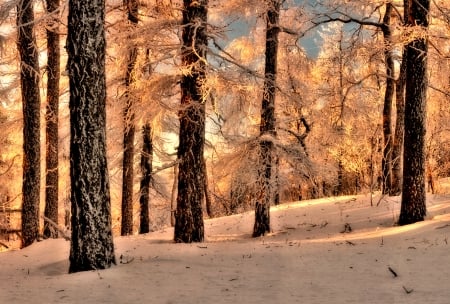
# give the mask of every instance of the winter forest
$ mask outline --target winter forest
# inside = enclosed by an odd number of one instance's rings
[[[245,1],[179,0],[3,0],[0,4],[0,251],[26,250],[28,246],[64,239],[70,243],[67,272],[105,269],[124,261],[115,251],[114,238],[148,235],[171,228],[171,243],[208,244],[208,221],[250,213],[251,217],[245,217],[248,238],[257,240],[277,233],[271,213],[287,203],[344,198],[350,204],[364,197],[367,218],[387,202],[397,200],[399,208],[390,224],[399,227],[428,220],[427,197],[448,197],[450,170],[450,3],[445,0],[251,0]],[[353,231],[350,223],[341,223],[345,234]],[[320,228],[330,229],[324,217],[318,220]]]

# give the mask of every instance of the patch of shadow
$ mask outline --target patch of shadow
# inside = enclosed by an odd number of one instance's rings
[[[67,259],[68,260],[63,260],[56,262],[40,266],[38,269],[39,272],[44,274],[47,276],[56,276],[66,274],[68,274],[69,264],[69,260]]]

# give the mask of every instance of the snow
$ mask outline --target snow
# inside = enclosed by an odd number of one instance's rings
[[[403,227],[394,226],[400,210],[400,197],[373,198],[373,208],[368,195],[333,198],[289,203],[271,208],[272,234],[256,239],[251,238],[254,216],[252,212],[205,221],[206,243],[176,244],[172,242],[173,230],[169,229],[136,236],[114,238],[118,265],[106,270],[67,274],[70,243],[62,239],[42,241],[22,250],[0,253],[0,303],[233,303],[449,303],[450,293],[448,282],[450,275],[450,194],[428,196],[428,216],[426,221]]]

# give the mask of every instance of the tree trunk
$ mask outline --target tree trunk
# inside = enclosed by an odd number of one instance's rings
[[[152,176],[153,145],[152,140],[152,136],[151,125],[147,122],[143,127],[142,133],[143,137],[143,150],[141,154],[141,161],[140,165],[142,174],[142,178],[140,184],[140,226],[139,233],[142,234],[150,232],[149,204],[150,198],[149,194],[150,192],[150,187]]]
[[[205,198],[206,212],[209,218],[213,218],[214,216],[212,208],[212,201],[211,197],[209,193],[208,180],[207,168],[206,163],[206,159],[203,159],[203,179],[205,194]]]
[[[386,71],[386,84],[384,101],[383,112],[383,147],[382,170],[383,177],[382,192],[384,194],[388,194],[391,190],[392,180],[391,176],[392,170],[392,149],[393,145],[392,132],[392,104],[395,90],[394,69],[394,62],[391,38],[391,30],[390,26],[392,10],[393,8],[392,4],[388,2],[386,5],[386,11],[383,19],[382,30],[384,38],[384,48]]]
[[[396,119],[395,134],[392,155],[392,184],[391,191],[390,195],[399,195],[402,191],[401,187],[402,183],[402,163],[403,141],[404,137],[405,101],[405,92],[406,70],[406,50],[403,50],[402,62],[401,64],[399,77],[396,82]]]
[[[272,167],[274,148],[273,140],[276,136],[275,121],[275,102],[278,48],[279,18],[280,8],[281,4],[279,0],[269,0],[268,5],[266,31],[265,70],[264,90],[263,95],[261,111],[260,134],[260,168],[258,174],[258,183],[259,191],[258,196],[262,200],[255,205],[255,221],[253,233],[253,237],[261,236],[270,231],[270,205],[273,198],[272,196],[273,192],[271,180],[272,174]]]
[[[111,225],[111,208],[109,182],[106,154],[106,108],[105,57],[105,4],[103,0],[70,0],[69,5],[67,46],[70,93],[70,161],[72,230],[69,273],[109,268],[115,262],[114,249]]]
[[[406,48],[407,55],[405,120],[404,153],[403,178],[403,189],[399,222],[400,225],[410,224],[415,222],[424,220],[426,213],[425,165],[426,108],[427,78],[427,54],[428,50],[427,39],[421,35],[409,43]],[[427,31],[430,2],[429,0],[408,0],[408,25],[414,25],[421,26]]]
[[[135,130],[133,104],[134,102],[134,95],[132,92],[132,87],[135,81],[134,76],[134,70],[137,58],[138,49],[134,46],[129,47],[127,59],[127,68],[125,78],[125,85],[126,89],[125,96],[124,121],[123,146],[122,180],[121,232],[121,236],[133,234],[133,196],[134,162],[134,148]],[[138,4],[136,0],[126,0],[125,3],[128,14],[128,19],[131,29],[138,23]]]
[[[58,232],[46,219],[50,219],[53,223],[58,224],[58,129],[59,95],[60,63],[60,45],[58,19],[55,15],[51,15],[47,30],[47,85],[47,91],[46,126],[46,176],[44,222],[44,229],[43,234],[45,238],[58,237]],[[50,15],[59,8],[59,0],[47,0],[47,11]]]
[[[185,0],[183,13],[182,52],[182,60],[183,66],[188,67],[189,71],[182,75],[181,82],[181,107],[179,113],[180,125],[178,155],[179,162],[177,208],[175,216],[176,220],[174,232],[174,242],[202,242],[204,238],[204,228],[202,206],[203,197],[205,192],[204,185],[202,178],[203,173],[203,158],[205,135],[205,99],[203,87],[206,76],[205,67],[207,43],[207,10],[208,0],[195,1],[191,0]]]
[[[38,237],[39,231],[40,178],[40,103],[39,78],[38,51],[36,45],[36,40],[34,34],[34,22],[33,1],[29,0],[21,0],[17,7],[18,45],[20,57],[21,92],[23,108],[23,176],[22,195],[23,199],[22,210],[22,247],[30,246]]]

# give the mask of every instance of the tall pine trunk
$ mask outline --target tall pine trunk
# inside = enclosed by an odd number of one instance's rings
[[[391,40],[391,30],[390,26],[393,7],[392,3],[386,3],[386,11],[383,19],[382,30],[384,38],[384,50],[386,70],[386,84],[383,111],[383,147],[382,170],[382,193],[386,194],[390,193],[392,184],[392,151],[393,147],[392,124],[392,106],[395,89],[394,70],[394,59],[392,47],[393,47]]]
[[[128,51],[127,62],[127,68],[125,78],[125,84],[126,90],[125,97],[124,120],[123,151],[122,174],[122,187],[121,230],[121,235],[129,235],[133,233],[133,196],[134,162],[134,148],[135,130],[133,106],[134,96],[132,92],[132,87],[135,81],[134,78],[134,71],[138,52],[137,47],[132,45]],[[126,0],[125,3],[128,14],[128,20],[130,24],[131,31],[138,22],[138,5],[137,0]]]
[[[152,176],[153,147],[151,125],[147,122],[143,127],[142,131],[143,139],[143,149],[141,155],[141,160],[140,164],[142,175],[140,186],[140,224],[139,233],[141,234],[150,232],[150,220],[149,213],[150,197],[149,195],[150,191],[150,187]]]
[[[115,261],[111,222],[111,208],[109,182],[106,154],[106,92],[105,69],[105,52],[106,46],[104,22],[105,18],[105,5],[104,0],[69,0],[69,7],[67,49],[70,92],[70,161],[72,229],[69,272],[74,272],[109,268]]]
[[[426,107],[427,79],[427,56],[428,50],[427,39],[421,34],[409,43],[406,48],[407,63],[406,72],[406,89],[404,151],[403,180],[403,186],[399,224],[404,225],[424,220],[426,213],[425,165]],[[420,26],[427,32],[429,14],[430,0],[409,0],[407,4],[407,24]]]
[[[264,89],[261,110],[260,135],[260,168],[258,174],[258,183],[259,191],[258,196],[261,201],[256,202],[255,211],[255,220],[253,232],[253,237],[261,236],[270,231],[270,206],[273,199],[272,172],[274,145],[273,141],[276,137],[275,120],[275,102],[278,46],[278,35],[280,31],[279,24],[280,0],[269,0],[268,4],[266,32],[265,69]]]
[[[22,208],[22,247],[30,246],[38,237],[39,231],[40,177],[40,107],[39,74],[38,53],[34,31],[34,22],[33,1],[29,0],[23,0],[18,3],[17,10],[18,46],[20,57],[20,67],[21,93],[23,109],[23,161]]]
[[[174,238],[175,242],[202,242],[204,238],[204,229],[202,203],[205,192],[203,178],[203,159],[205,135],[205,99],[203,86],[205,82],[206,76],[207,22],[207,0],[184,0],[182,40],[182,65],[190,70],[181,75],[181,107],[179,113],[180,125],[178,155],[178,185],[177,208],[175,215],[175,221]]]
[[[58,224],[58,152],[58,123],[59,101],[60,60],[60,40],[58,31],[59,29],[59,21],[54,12],[59,9],[59,0],[46,0],[48,14],[50,14],[47,31],[47,89],[46,126],[46,176],[44,222],[44,237],[49,238],[51,237],[56,238],[58,234],[57,230],[52,225],[51,220],[54,224]]]

